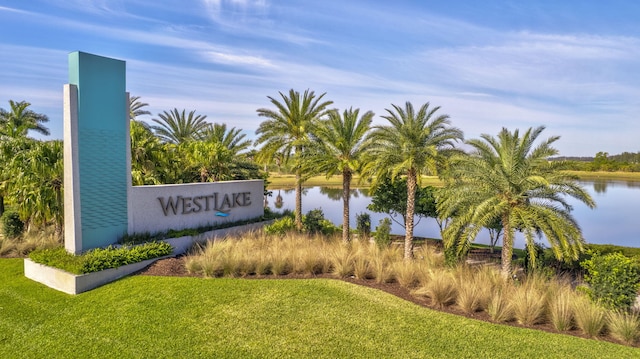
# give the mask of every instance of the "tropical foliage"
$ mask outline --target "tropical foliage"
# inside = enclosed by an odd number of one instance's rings
[[[373,187],[382,179],[389,177],[394,181],[402,176],[406,177],[407,183],[407,202],[405,220],[405,240],[404,253],[405,259],[411,259],[413,255],[413,238],[416,188],[421,174],[438,174],[446,165],[446,158],[457,151],[455,147],[455,142],[463,138],[463,132],[457,128],[450,126],[449,116],[444,114],[438,114],[439,106],[433,107],[427,102],[416,111],[410,102],[406,102],[404,109],[397,105],[392,105],[393,109],[386,109],[387,115],[382,117],[390,123],[385,126],[375,126],[369,138],[371,145],[370,155],[366,172],[374,178]]]
[[[551,145],[560,138],[554,136],[535,144],[544,127],[529,128],[521,137],[518,130],[511,132],[503,128],[497,138],[484,134],[478,139],[472,139],[465,143],[474,150],[468,155],[461,155],[452,159],[448,182],[438,199],[438,208],[441,218],[456,214],[444,233],[445,245],[449,247],[457,245],[459,251],[464,251],[482,228],[489,226],[496,218],[500,218],[503,232],[502,243],[502,275],[509,278],[512,271],[511,261],[515,232],[520,230],[524,235],[529,251],[535,251],[534,242],[539,235],[544,235],[557,257],[576,260],[583,249],[584,241],[579,226],[569,212],[573,209],[566,199],[568,195],[594,208],[595,203],[586,191],[576,183],[575,178],[560,171],[562,163],[547,161],[549,157],[558,153]],[[530,254],[535,262],[535,253]]]
[[[48,223],[53,223],[56,231],[61,236],[64,222],[63,215],[63,183],[64,179],[63,160],[63,145],[61,140],[54,141],[35,141],[26,149],[17,153],[9,164],[11,180],[7,186],[13,202],[22,218],[27,220],[28,225],[43,226]]]
[[[363,168],[366,152],[370,143],[365,140],[375,113],[369,111],[359,117],[359,109],[351,109],[345,110],[341,116],[337,110],[329,112],[326,120],[321,122],[314,134],[314,140],[305,156],[303,165],[306,173],[312,174],[317,173],[324,173],[328,178],[338,174],[342,176],[343,222],[342,226],[343,240],[349,242],[350,230],[349,223],[350,219],[349,208],[350,191],[353,174],[358,172]]]
[[[144,108],[149,105],[142,102],[138,96],[131,96],[130,101],[130,124],[132,171],[132,184],[137,185],[147,185],[245,179],[266,178],[266,174],[247,156],[251,143],[240,130],[233,127],[229,129],[223,124],[204,122],[206,116],[196,115],[194,110],[188,113],[176,109],[159,114],[160,120],[154,120],[157,126],[150,126],[134,117],[150,114]],[[62,141],[40,141],[27,137],[30,130],[46,135],[49,131],[43,124],[48,120],[47,116],[30,111],[28,102],[10,101],[10,110],[0,109],[0,201],[0,213],[4,211],[4,197],[30,229],[52,224],[58,236],[62,236],[63,222],[63,152]]]
[[[62,233],[62,183],[63,179],[62,156],[62,141],[57,141],[42,142],[28,137],[29,131],[34,131],[43,135],[49,135],[49,130],[42,124],[48,122],[48,117],[43,114],[39,114],[29,109],[30,104],[25,101],[17,102],[9,100],[10,110],[0,109],[0,213],[4,212],[4,199],[6,195],[19,214],[21,219],[27,223],[27,227],[53,222],[58,233]]]
[[[588,259],[581,262],[581,265],[586,271],[584,279],[589,286],[586,288],[586,292],[593,301],[607,308],[627,310],[631,308],[636,301],[638,289],[640,289],[640,268],[637,259],[629,258],[620,253],[611,253],[604,255],[596,252]]]
[[[371,181],[373,197],[372,210],[388,213],[405,226],[404,259],[413,257],[414,215],[436,217],[449,251],[464,252],[481,228],[489,228],[493,246],[502,235],[503,275],[510,275],[513,240],[516,230],[524,233],[532,262],[536,261],[534,239],[543,236],[548,240],[557,258],[575,259],[583,249],[583,240],[565,197],[574,197],[592,207],[593,201],[574,179],[560,171],[564,162],[547,160],[558,152],[550,145],[559,138],[553,137],[533,147],[544,127],[529,129],[524,135],[504,129],[497,138],[486,135],[465,143],[474,151],[467,155],[454,145],[463,138],[462,130],[452,126],[447,115],[439,113],[440,108],[426,103],[416,110],[409,101],[404,106],[394,105],[382,117],[388,123],[372,127],[373,112],[349,109],[342,112],[328,107],[333,103],[309,90],[302,93],[293,90],[269,98],[272,108],[261,108],[256,111],[264,120],[256,131],[259,148],[254,149],[242,130],[219,123],[206,122],[206,116],[191,111],[174,109],[160,113],[151,126],[135,117],[150,114],[140,96],[130,98],[132,178],[134,185],[217,181],[267,177],[257,164],[275,163],[279,168],[290,168],[296,175],[296,195],[295,226],[302,230],[302,184],[310,175],[342,176],[342,189],[335,194],[343,199],[343,241],[349,241],[349,196],[352,178],[356,175]],[[47,116],[30,111],[28,102],[9,101],[10,110],[0,109],[0,212],[4,210],[4,196],[29,227],[53,224],[58,232],[62,232],[62,141],[39,141],[27,137],[30,131],[47,134]],[[448,183],[443,191],[420,186],[420,177],[425,174],[439,176]]]
[[[202,132],[207,128],[208,124],[205,120],[206,115],[196,115],[196,111],[190,111],[187,115],[184,109],[181,112],[175,108],[170,111],[164,111],[157,115],[161,118],[151,120],[157,124],[152,127],[154,132],[163,142],[177,144],[198,139]]]
[[[142,108],[147,107],[150,105],[148,103],[144,103],[140,101],[140,96],[131,96],[129,100],[130,101],[129,106],[130,120],[134,120],[139,116],[147,115],[151,115],[151,112]]]
[[[10,107],[9,111],[0,108],[0,138],[5,139],[15,139],[27,137],[29,131],[34,131],[44,135],[49,135],[49,129],[42,124],[50,121],[46,115],[37,113],[29,109],[30,103],[25,101],[17,102],[9,100]]]
[[[370,192],[371,202],[367,208],[371,211],[388,214],[393,221],[405,227],[406,223],[407,193],[407,180],[403,178],[393,181],[389,178],[385,178]],[[436,188],[431,186],[424,187],[416,186],[415,195],[415,203],[414,216],[418,216],[418,221],[413,224],[417,225],[421,219],[427,217],[436,218],[437,216],[435,197]]]
[[[291,160],[294,164],[296,179],[296,207],[294,213],[297,230],[302,230],[302,194],[303,172],[300,159],[304,151],[308,149],[311,142],[311,136],[316,130],[319,122],[329,111],[328,107],[334,102],[330,101],[323,101],[324,93],[318,96],[312,91],[306,90],[302,95],[297,91],[291,89],[287,95],[280,92],[281,102],[276,98],[268,96],[271,103],[276,109],[261,108],[257,110],[259,116],[267,118],[259,126],[255,133],[259,136],[255,142],[256,145],[261,144],[261,157],[264,163],[264,158],[274,158],[281,153],[286,164]]]

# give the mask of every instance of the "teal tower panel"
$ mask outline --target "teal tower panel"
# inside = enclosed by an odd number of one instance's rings
[[[81,225],[82,251],[115,243],[119,237],[126,233],[128,224],[127,199],[127,133],[128,119],[126,97],[126,69],[124,61],[99,56],[81,52],[69,53],[69,83],[78,87],[78,129],[77,140]]]

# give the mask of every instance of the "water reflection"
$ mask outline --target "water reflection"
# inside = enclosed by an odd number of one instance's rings
[[[319,187],[320,193],[326,195],[330,199],[336,201],[341,201],[343,192],[342,188],[330,187]],[[350,198],[358,198],[363,193],[361,189],[350,189]]]
[[[278,193],[276,197],[274,205],[276,209],[281,209],[283,206],[283,198],[281,194],[281,190],[278,190]]]
[[[606,193],[607,187],[607,183],[609,183],[605,180],[595,180],[593,184],[594,191],[597,193]]]
[[[571,198],[567,200],[573,207],[573,215],[582,229],[583,235],[588,243],[613,244],[635,247],[640,247],[640,227],[637,223],[636,214],[640,212],[640,182],[628,181],[614,181],[598,180],[579,182],[593,197],[597,205],[596,209],[590,209],[583,204]],[[336,224],[342,224],[342,190],[338,188],[305,187],[303,191],[302,208],[304,213],[317,208],[321,208],[326,218]],[[350,225],[355,228],[355,216],[360,213],[368,213],[371,217],[372,230],[386,214],[377,213],[367,210],[367,206],[370,202],[367,189],[355,189],[351,191],[350,210],[351,214]],[[289,190],[279,190],[274,201],[269,200],[269,207],[276,210],[295,209],[295,190]],[[415,236],[439,238],[440,234],[439,228],[435,220],[431,218],[425,218],[415,227]],[[482,231],[477,239],[478,243],[489,244],[490,238],[488,231]],[[404,233],[404,227],[394,222],[392,226],[392,232],[399,234]],[[524,243],[521,239],[516,241],[516,247],[520,248],[524,247]]]

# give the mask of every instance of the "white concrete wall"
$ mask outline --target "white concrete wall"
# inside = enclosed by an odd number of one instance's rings
[[[149,232],[153,233],[176,229],[192,228],[250,219],[264,215],[263,200],[264,185],[262,180],[251,180],[249,181],[233,181],[171,185],[143,186],[136,186],[130,187],[128,203],[129,209],[129,221],[128,230],[129,234]]]
[[[77,86],[69,84],[65,84],[63,90],[64,119],[63,123],[64,139],[63,145],[64,167],[64,215],[65,230],[64,237],[66,250],[71,253],[78,254],[82,252],[82,231],[80,209],[80,201],[78,145],[78,95]]]

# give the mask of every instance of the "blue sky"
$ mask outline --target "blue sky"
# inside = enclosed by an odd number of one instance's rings
[[[141,118],[149,122],[162,110],[185,109],[206,115],[208,120],[243,129],[251,139],[261,120],[255,110],[271,106],[267,97],[290,90],[323,92],[340,109],[352,107],[376,112],[375,124],[383,124],[387,108],[410,101],[417,107],[428,101],[450,117],[453,125],[463,129],[466,138],[474,138],[485,132],[494,136],[503,126],[512,129],[546,125],[544,136],[561,135],[556,145],[562,155],[592,156],[598,151],[613,153],[640,151],[640,1],[523,1],[467,1],[263,0],[204,0],[200,1],[126,0],[0,0],[0,107],[7,109],[9,99],[32,102],[32,109],[50,116],[51,138],[62,138],[62,87],[67,81],[67,55],[74,51],[83,51],[127,61],[127,90],[149,104],[153,115]]]

